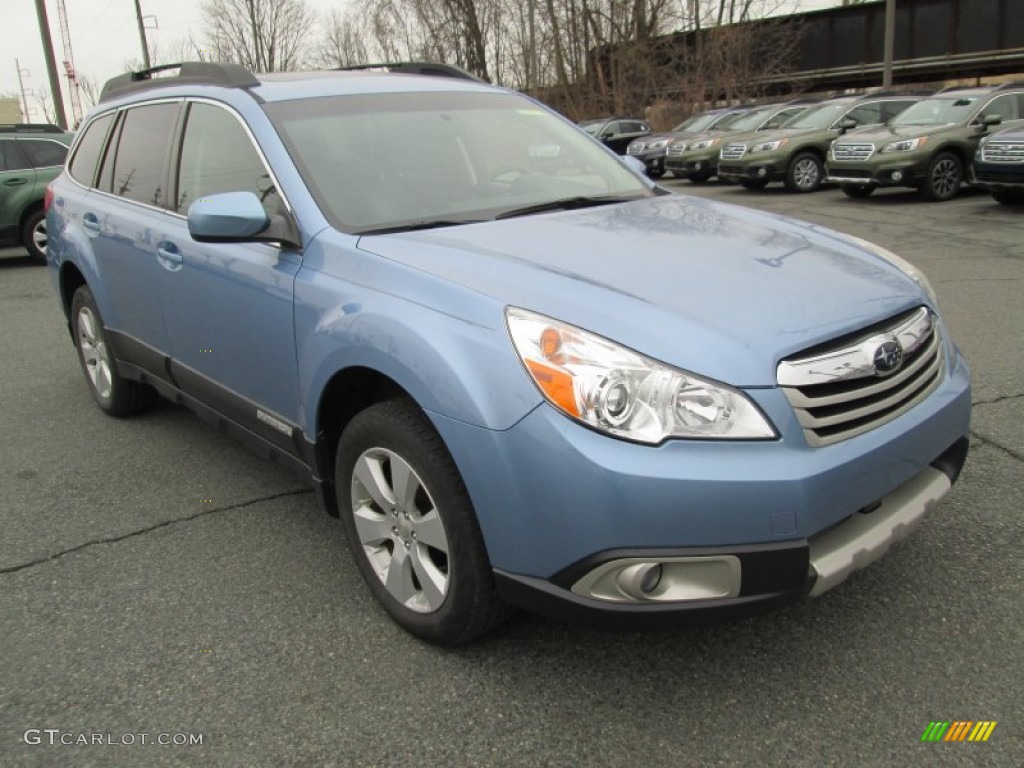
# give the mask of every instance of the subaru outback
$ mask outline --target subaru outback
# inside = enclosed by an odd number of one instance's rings
[[[0,128],[0,242],[19,242],[35,260],[42,261],[46,258],[47,235],[44,211],[44,198],[47,185],[57,176],[64,164],[72,136],[56,126],[47,124],[2,124]]]
[[[723,128],[747,112],[748,107],[732,107],[711,110],[691,117],[676,126],[668,133],[654,134],[632,141],[627,148],[627,154],[642,161],[647,169],[648,176],[659,179],[667,170],[667,154],[670,148],[686,147],[687,141],[707,130],[714,128]]]
[[[843,132],[852,127],[884,123],[921,98],[905,93],[877,93],[867,96],[853,96],[828,99],[796,116],[777,129],[733,138],[721,149],[718,170],[719,177],[731,181],[737,181],[750,190],[763,189],[769,182],[780,181],[791,191],[804,193],[816,191],[824,180],[824,162],[831,142]]]
[[[996,201],[1005,205],[1024,205],[1024,126],[998,132],[982,139],[971,166],[971,183],[989,190]]]
[[[944,201],[955,197],[965,180],[968,166],[982,138],[992,125],[1024,126],[1024,83],[1009,83],[1000,86],[985,88],[951,88],[915,104],[897,116],[887,125],[852,132],[835,141],[831,148],[827,165],[828,180],[839,184],[844,193],[852,197],[866,197],[879,187],[898,186],[916,188],[926,201]]]
[[[159,78],[151,71],[124,75],[107,83],[49,197],[50,269],[89,392],[99,409],[118,418],[140,412],[162,395],[306,474],[327,511],[340,517],[355,565],[384,611],[415,636],[440,644],[467,642],[494,627],[514,605],[573,622],[640,627],[747,613],[825,592],[877,558],[915,526],[951,488],[967,455],[970,379],[924,274],[881,247],[814,225],[664,191],[571,123],[526,96],[462,75],[435,77],[415,63],[379,71],[254,74],[233,64],[187,63]]]

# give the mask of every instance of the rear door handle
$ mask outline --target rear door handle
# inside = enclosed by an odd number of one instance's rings
[[[12,187],[24,185],[28,183],[28,179],[21,177],[16,178],[8,179],[3,182],[4,186]]]
[[[167,241],[162,241],[157,244],[157,254],[158,260],[162,266],[170,271],[178,271],[182,268],[183,262],[183,258],[176,245]]]
[[[84,228],[90,233],[95,234],[99,234],[101,229],[100,223],[95,214],[87,213],[83,215],[82,223]]]

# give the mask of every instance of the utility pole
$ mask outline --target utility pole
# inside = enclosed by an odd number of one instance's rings
[[[883,76],[883,87],[892,87],[892,76],[895,29],[895,0],[886,0]]]
[[[142,49],[143,63],[143,69],[147,70],[151,68],[148,46],[140,4],[140,0],[134,0],[140,41]]]
[[[54,53],[50,36],[50,31],[45,4],[45,0],[36,0],[37,14],[43,48],[47,66],[48,76],[57,124],[63,129],[67,131],[67,124]]]
[[[29,109],[25,93],[22,76],[23,73],[30,74],[29,70],[21,68],[19,60],[15,58],[17,74],[19,82],[19,86],[23,108],[24,116],[24,123],[30,123]]]

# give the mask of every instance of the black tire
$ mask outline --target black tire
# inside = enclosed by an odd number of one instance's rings
[[[658,179],[662,177],[665,173],[665,169],[655,168],[651,168],[647,170],[647,174],[650,178],[654,179]]]
[[[753,191],[759,191],[764,189],[768,184],[767,180],[759,179],[741,179],[740,183],[745,189]]]
[[[73,339],[88,387],[98,406],[109,415],[117,417],[128,416],[150,408],[158,398],[157,392],[147,385],[123,378],[118,374],[116,361],[111,352],[101,316],[88,286],[82,285],[74,294],[71,306],[71,316]]]
[[[701,184],[706,183],[710,179],[713,174],[702,172],[700,173],[695,173],[691,174],[688,178],[692,183]]]
[[[472,504],[456,466],[436,430],[411,400],[397,399],[378,403],[359,413],[346,427],[339,442],[335,471],[336,488],[341,520],[360,573],[379,603],[398,624],[413,635],[433,644],[450,646],[466,643],[486,633],[512,612],[498,597],[490,564]],[[407,505],[398,500],[392,479],[399,473],[418,481],[416,493]],[[424,523],[434,511],[440,520],[440,536],[435,518],[430,527],[435,543],[440,539],[447,551],[425,544]],[[360,477],[371,477],[384,483],[386,492],[376,491],[384,503],[377,502]],[[413,590],[403,603],[385,583],[397,566],[396,591]],[[445,579],[443,591],[433,583],[433,590],[424,589],[425,577],[437,573]],[[379,467],[379,472],[365,471],[370,467]],[[357,527],[357,513],[363,529]]]
[[[963,181],[963,168],[960,159],[955,155],[949,152],[940,152],[930,162],[920,190],[921,197],[930,202],[940,202],[949,200],[956,196],[959,191]]]
[[[823,166],[819,157],[811,152],[802,152],[794,156],[788,166],[784,182],[787,189],[794,192],[807,193],[815,191],[820,187],[823,180]]]
[[[21,240],[23,245],[33,259],[45,263],[46,259],[46,224],[45,213],[41,208],[32,212],[23,224],[21,232]]]
[[[1009,206],[1020,206],[1024,205],[1024,189],[1001,189],[992,191],[992,196],[994,200],[1001,204]]]
[[[875,187],[870,185],[843,184],[839,186],[843,193],[849,197],[854,198],[865,198],[869,196],[875,191]]]

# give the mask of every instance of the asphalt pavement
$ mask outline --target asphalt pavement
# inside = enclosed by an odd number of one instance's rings
[[[911,192],[885,192],[853,201],[833,189],[805,196],[668,180],[671,189],[811,220],[880,243],[924,269],[935,285],[948,326],[972,364],[975,387],[971,454],[960,483],[918,531],[876,564],[821,598],[740,622],[651,633],[595,633],[522,614],[472,647],[451,651],[429,647],[402,632],[376,607],[347,552],[341,526],[318,509],[307,481],[255,456],[182,409],[166,403],[144,416],[123,421],[103,416],[89,398],[47,271],[13,249],[0,252],[0,761],[1,766],[773,766],[1024,765],[1024,484],[1024,300],[1024,210],[1011,210],[974,191],[946,204],[921,204]],[[986,743],[921,743],[923,730],[934,720],[997,721]]]

